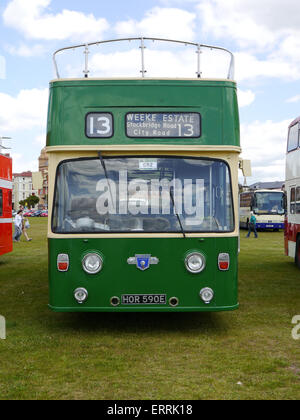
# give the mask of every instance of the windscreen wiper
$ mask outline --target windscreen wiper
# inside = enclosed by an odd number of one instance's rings
[[[169,192],[171,199],[174,211],[178,220],[180,227],[182,233],[184,238],[186,238],[186,235],[180,218],[179,214],[177,212],[176,208],[173,194],[172,190],[172,186],[169,190]]]
[[[108,177],[107,171],[104,158],[103,157],[101,151],[98,151],[98,156],[100,160],[102,167],[104,171],[105,176],[108,186],[110,194],[112,204],[113,208],[115,207],[114,204],[111,188],[110,181]]]

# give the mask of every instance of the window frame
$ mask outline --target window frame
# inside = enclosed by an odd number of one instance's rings
[[[231,194],[231,198],[230,202],[232,211],[232,229],[224,231],[217,230],[203,231],[190,231],[185,229],[184,232],[188,234],[199,234],[197,235],[206,234],[230,234],[234,232],[236,228],[236,224],[235,205],[233,193],[233,180],[230,166],[228,162],[222,159],[198,156],[200,157],[193,157],[186,155],[179,155],[175,156],[171,155],[137,155],[118,155],[105,157],[106,160],[122,158],[126,159],[131,158],[159,158],[176,159],[203,160],[223,163],[227,167]],[[172,231],[143,231],[139,232],[131,231],[107,231],[93,232],[71,231],[64,232],[54,229],[55,198],[57,193],[58,183],[57,181],[58,177],[58,172],[61,166],[69,162],[85,161],[90,160],[96,160],[99,158],[95,157],[85,157],[62,160],[57,166],[55,177],[55,184],[53,196],[53,202],[51,218],[51,232],[55,234],[64,235],[90,234],[97,235],[121,234],[125,236],[129,234],[143,235],[148,234],[164,234],[168,235],[173,234],[180,234],[182,230]]]
[[[296,187],[294,186],[290,188],[290,206],[289,210],[291,215],[295,215],[296,213]]]
[[[299,147],[299,138],[300,128],[300,124],[298,121],[297,123],[290,127],[288,133],[287,150],[288,153],[298,149]],[[298,128],[297,145],[295,147],[291,148],[290,147],[290,136],[291,130],[295,128],[296,127]]]

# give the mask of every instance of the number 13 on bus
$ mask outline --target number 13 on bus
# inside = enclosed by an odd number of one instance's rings
[[[197,59],[197,77],[177,79],[145,78],[144,55],[145,42],[168,42],[160,39],[134,38],[129,41],[141,42],[142,60],[142,76],[137,78],[88,78],[89,71],[86,61],[85,77],[80,79],[62,79],[57,71],[57,79],[51,82],[50,89],[47,147],[49,162],[49,223],[48,227],[50,306],[54,311],[223,311],[238,309],[238,240],[239,230],[238,171],[240,160],[239,120],[236,90],[236,84],[233,80],[233,57],[230,52],[221,48],[177,41],[169,41],[180,45],[194,47],[199,56],[203,50],[223,52],[228,64],[228,72],[221,78],[204,79]],[[86,56],[94,44],[66,48],[85,48]]]

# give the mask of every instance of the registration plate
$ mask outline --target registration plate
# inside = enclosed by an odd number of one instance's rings
[[[154,305],[156,304],[161,305],[165,305],[166,303],[166,295],[164,294],[129,294],[125,295],[122,295],[122,298],[121,303],[124,305],[136,305],[143,304]]]

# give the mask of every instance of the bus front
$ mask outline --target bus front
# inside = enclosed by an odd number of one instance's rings
[[[254,192],[253,207],[253,211],[257,219],[256,224],[257,229],[271,229],[275,230],[284,229],[284,195],[283,191],[277,190],[259,190]]]
[[[49,158],[49,223],[48,227],[50,308],[56,311],[124,312],[139,311],[224,311],[238,309],[238,172],[240,148],[236,84],[232,80],[184,79],[122,79],[85,78],[73,80],[57,79],[51,83],[50,90],[47,150]]]

